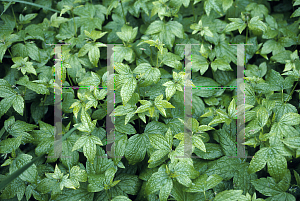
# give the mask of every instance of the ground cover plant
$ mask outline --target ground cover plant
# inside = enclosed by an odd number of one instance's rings
[[[275,1],[267,0],[78,0],[47,1],[37,0],[12,1],[1,0],[0,11],[0,151],[1,155],[0,180],[1,200],[45,200],[144,201],[168,200],[185,201],[197,200],[210,201],[295,201],[300,199],[300,136],[299,93],[300,63],[298,54],[300,13],[300,0]],[[114,120],[115,131],[114,144],[115,155],[124,158],[106,158],[107,134],[106,130],[107,100],[107,44],[120,44],[114,46],[115,93]],[[54,153],[55,129],[54,125],[55,49],[50,44],[71,44],[61,46],[61,51],[62,113],[62,155],[71,158],[50,158]],[[188,123],[192,128],[192,155],[197,157],[176,158],[184,155],[185,83],[185,63],[192,68],[191,82],[192,88],[192,117]],[[245,96],[237,97],[237,46],[229,44],[245,44],[245,60],[244,83],[240,86]],[[245,115],[245,158],[231,157],[237,155],[237,117]],[[180,44],[200,44],[191,46],[192,59],[185,61],[185,46]],[[237,103],[244,99],[245,114]]]

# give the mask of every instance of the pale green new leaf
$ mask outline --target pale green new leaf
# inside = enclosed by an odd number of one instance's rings
[[[232,5],[233,3],[233,0],[223,0],[222,3],[222,7],[225,13]]]
[[[193,145],[199,149],[205,152],[206,152],[205,144],[204,144],[203,140],[199,137],[195,135],[192,136]]]
[[[268,112],[265,107],[261,107],[257,112],[256,114],[258,122],[258,124],[261,126],[259,127],[264,127],[266,124],[269,118]]]
[[[256,16],[252,18],[251,19],[248,25],[250,30],[258,30],[265,31],[267,28],[266,24],[263,22],[261,20],[259,16]]]
[[[135,78],[131,77],[132,78],[128,78],[126,82],[123,85],[121,89],[121,94],[120,92],[122,99],[123,105],[126,105],[129,100],[131,99],[132,95],[134,92],[136,88],[137,84],[137,80]]]
[[[105,32],[93,30],[91,33],[85,30],[84,31],[85,35],[94,40],[94,41],[103,37],[107,32]]]
[[[77,140],[73,147],[72,151],[79,149],[82,147],[83,147],[83,151],[86,158],[91,162],[94,160],[96,153],[96,144],[101,145],[103,145],[101,141],[98,137],[91,135],[83,135]]]
[[[125,24],[124,24],[122,28],[121,27],[121,32],[116,32],[117,36],[122,40],[126,42],[132,42],[135,38],[137,34],[138,30],[138,27],[136,27],[133,29],[132,27]]]
[[[228,18],[228,20],[232,21],[232,22],[228,24],[225,28],[225,31],[228,32],[233,31],[237,29],[238,29],[240,34],[244,31],[243,30],[248,26],[246,24],[242,19],[238,18]]]
[[[232,118],[232,119],[236,119],[237,117],[237,112],[235,99],[232,99],[232,100],[229,105],[228,110],[228,116]]]

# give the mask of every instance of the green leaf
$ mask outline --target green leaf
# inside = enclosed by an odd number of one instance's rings
[[[171,150],[169,149],[171,148],[169,144],[166,140],[164,136],[160,134],[149,134],[148,137],[149,135],[150,142],[153,147],[157,149]]]
[[[135,53],[132,48],[128,47],[118,46],[116,46],[112,49],[114,50],[114,54],[112,56],[115,62],[123,62],[123,60],[125,60],[129,62],[130,63],[132,63],[134,61],[135,57]]]
[[[233,3],[233,0],[224,0],[222,3],[222,7],[225,13],[232,5]]]
[[[281,180],[283,177],[287,168],[287,162],[285,158],[285,157],[278,153],[275,148],[271,147],[267,148],[268,147],[264,147],[255,153],[253,160],[252,158],[248,171],[249,175],[250,174],[258,171],[265,167],[266,163],[268,166],[268,171],[271,176],[277,181]]]
[[[204,152],[206,152],[206,148],[204,143],[202,139],[199,137],[195,135],[192,136],[193,145]]]
[[[280,188],[276,185],[276,183],[272,177],[268,177],[266,178],[261,178],[251,182],[254,186],[256,190],[257,190],[261,193],[266,196],[272,196],[277,195],[282,192]]]
[[[233,71],[230,66],[224,59],[219,59],[219,58],[215,60],[211,63],[212,70],[213,69],[215,72],[218,69],[224,71]]]
[[[128,140],[125,152],[125,157],[130,162],[128,163],[133,165],[143,160],[145,156],[146,152],[147,145],[147,141],[148,141],[145,134],[137,134],[129,138],[129,140]]]
[[[95,128],[97,120],[95,120],[91,121],[91,117],[89,115],[85,110],[81,110],[81,124],[74,124],[76,125],[74,126],[79,125],[77,129],[83,132],[86,132],[91,133]]]
[[[204,159],[208,159],[210,160],[218,158],[222,156],[223,156],[223,152],[220,145],[219,144],[211,143],[205,143],[205,148],[206,152],[203,151],[199,149],[195,149],[194,153],[198,156]]]
[[[122,173],[122,174],[117,175],[115,178],[115,180],[121,180],[118,184],[117,186],[122,189],[122,191],[126,193],[126,194],[137,195],[140,189],[141,185],[141,181],[138,177],[137,175],[134,175]]]
[[[264,22],[262,22],[259,16],[256,16],[252,18],[251,19],[248,25],[248,26],[250,30],[259,30],[264,31],[268,28],[267,27]]]
[[[271,51],[273,55],[276,55],[280,53],[285,51],[285,48],[279,43],[274,40],[269,40],[264,43],[260,53],[263,54],[269,54]]]
[[[50,93],[46,86],[43,84],[33,83],[35,82],[29,81],[29,79],[27,75],[26,75],[22,77],[21,77],[16,83],[20,85],[22,85],[32,90],[33,91],[34,91],[38,94],[47,94],[49,95]]]
[[[289,138],[285,138],[282,140],[281,141],[288,146],[292,148],[296,149],[300,147],[300,137],[287,137]]]
[[[297,10],[296,10],[292,13],[291,18],[293,17],[297,17],[300,16],[300,9],[298,6]]]
[[[135,78],[131,77],[132,78],[128,78],[126,82],[123,85],[121,90],[121,94],[123,105],[126,105],[129,100],[131,99],[132,95],[134,92],[136,88],[137,84],[137,82]]]
[[[158,39],[167,46],[169,50],[173,45],[175,40],[175,36],[180,37],[178,38],[183,38],[184,34],[183,25],[176,21],[169,21],[166,23],[162,22],[164,21],[156,20],[150,24],[145,32],[146,35],[152,35],[154,36],[154,40]]]
[[[92,64],[96,67],[98,67],[98,63],[100,56],[100,51],[98,47],[96,46],[94,46],[89,50],[88,55],[89,59]]]
[[[192,56],[192,62],[189,62],[187,65],[188,68],[190,65],[193,72],[198,72],[199,70],[202,76],[208,69],[209,65],[205,57],[200,55],[196,55],[198,54]]]
[[[166,98],[168,102],[172,96],[176,93],[176,86],[174,82],[173,81],[169,81],[165,83],[164,82],[163,86],[167,86],[166,91]]]
[[[294,170],[294,172],[293,170],[294,174],[298,187],[300,184],[300,177],[298,173]]]
[[[117,196],[113,198],[112,201],[132,201],[132,200],[125,196]]]
[[[15,197],[16,194],[19,201],[20,200],[23,198],[25,191],[26,187],[25,182],[18,178],[17,178],[9,184],[7,186],[2,193],[1,196],[2,199],[10,199],[14,197]],[[6,177],[6,179],[8,178],[10,177]]]
[[[232,118],[233,119],[237,117],[236,115],[237,113],[236,104],[235,99],[231,99],[233,100],[231,101],[229,106],[228,109],[228,116]]]
[[[9,138],[4,140],[0,142],[0,153],[11,153],[11,152],[16,150],[20,145],[21,144],[22,136],[20,136],[16,138]]]
[[[12,51],[13,57],[22,57],[25,62],[26,59],[26,63],[21,63],[24,64],[30,65],[31,62],[27,62],[26,57],[28,57],[28,56],[33,60],[39,61],[40,59],[40,52],[36,44],[32,43],[25,43],[25,45],[21,43],[18,43],[12,46]]]
[[[32,157],[31,155],[25,154],[19,154],[15,160],[14,160],[10,166],[9,171],[10,175],[11,174],[21,168],[22,166],[31,161]],[[36,165],[35,164],[33,165],[24,171],[23,172],[20,176],[20,180],[21,178],[24,182],[25,181],[32,183],[35,183],[37,180],[38,174]]]
[[[133,29],[132,27],[125,24],[124,24],[122,28],[121,27],[121,32],[116,32],[116,33],[120,39],[126,42],[132,42],[135,38],[137,34],[138,30],[138,27],[136,27]]]
[[[141,63],[134,69],[133,73],[138,74],[139,74],[139,78],[141,78],[145,79],[144,85],[145,83],[147,86],[152,84],[155,83],[156,83],[160,80],[161,74],[158,68],[154,68],[148,63]]]
[[[265,167],[267,161],[268,153],[269,149],[265,147],[263,148],[262,148],[258,151],[256,152],[254,157],[253,158],[250,163],[249,170],[248,169],[249,174],[256,172],[260,170]]]
[[[228,156],[224,156],[214,161],[210,167],[204,172],[209,176],[213,174],[216,174],[220,176],[225,180],[231,179],[234,175],[234,172],[238,169],[240,169],[237,167],[240,167],[241,163],[238,158],[229,158]],[[208,147],[207,150],[209,150]],[[210,143],[205,143],[208,144]]]
[[[195,180],[193,184],[187,191],[188,192],[204,192],[214,187],[220,183],[223,179],[221,176],[214,174],[209,176],[206,174],[202,174],[204,175],[200,175],[200,177]]]
[[[70,20],[67,18],[61,17],[57,17],[57,13],[55,13],[51,16],[50,21],[50,26],[52,26],[58,28],[59,28],[60,24],[64,23]]]
[[[33,66],[32,67],[32,62],[27,62],[28,58],[29,57],[24,58],[24,59],[21,57],[13,57],[12,59],[15,64],[10,67],[13,68],[18,68],[19,71],[20,69],[24,76],[27,73],[31,73],[35,75],[36,75],[36,72]]]
[[[169,177],[165,172],[158,171],[158,172],[152,174],[152,175],[148,181],[147,181],[146,185],[146,189],[145,189],[147,194],[151,194],[159,190],[160,190],[161,186],[163,186],[164,183],[167,183],[170,178]],[[166,188],[165,190],[167,190]]]
[[[101,81],[100,78],[101,77],[97,74],[93,72],[91,72],[91,76],[86,76],[79,84],[78,82],[79,86],[99,86]]]
[[[156,97],[154,103],[158,110],[165,116],[166,116],[166,113],[164,108],[175,108],[172,104],[165,100],[161,100],[163,99],[163,95],[160,95]]]
[[[279,122],[287,125],[296,125],[300,124],[300,115],[296,113],[290,113],[292,112],[288,113],[282,114],[284,115],[280,118]]]
[[[73,147],[72,151],[80,149],[82,147],[83,147],[83,151],[85,156],[89,161],[93,161],[95,157],[96,153],[96,144],[101,145],[103,145],[101,141],[98,137],[92,135],[88,136],[87,135],[83,135],[77,140]]]
[[[87,54],[93,46],[93,44],[91,43],[86,43],[79,51],[78,53],[78,57],[81,57]]]
[[[169,179],[164,180],[161,188],[160,189],[159,197],[161,201],[167,201],[173,187],[173,182],[171,178],[167,178]]]
[[[107,32],[105,32],[93,30],[91,33],[85,30],[84,31],[85,35],[94,40],[95,41],[98,39],[102,38]]]
[[[231,21],[231,23],[230,23],[225,27],[225,31],[228,32],[234,31],[234,30],[238,29],[240,34],[244,31],[243,30],[248,26],[246,24],[242,19],[238,18],[229,18],[227,19]]]
[[[247,65],[247,71],[246,69],[245,74],[247,77],[258,76],[256,77],[261,77],[261,78],[265,75],[267,71],[267,67],[266,62],[264,62],[260,64],[258,68],[256,65]]]
[[[268,112],[265,107],[261,107],[257,112],[256,114],[259,126],[262,127],[264,127],[266,124],[269,118]]]
[[[162,59],[162,63],[170,67],[174,68],[178,70],[182,69],[182,65],[180,61],[181,60],[180,56],[177,55],[170,52],[167,52],[167,53],[160,55],[158,55],[160,56],[158,57]]]
[[[26,164],[21,167],[17,168],[15,172],[11,174],[3,180],[1,181],[0,186],[0,190],[3,190],[6,186],[10,184],[10,182],[16,181],[19,179],[15,180],[15,179],[30,167],[36,162],[45,156],[46,155],[42,155],[40,156],[35,158]],[[63,136],[62,140],[66,139],[76,128],[77,127],[74,127]],[[21,182],[17,182],[18,184]],[[49,192],[48,190],[46,193]]]
[[[31,22],[31,20],[35,18],[38,14],[36,13],[32,14],[28,14],[24,16],[25,15],[20,14],[19,17],[20,24],[27,24]]]
[[[287,168],[287,162],[284,156],[283,156],[279,154],[273,154],[269,156],[267,163],[268,169],[268,173],[274,178],[276,182],[280,181],[283,177]]]
[[[165,149],[159,149],[157,150],[152,153],[151,152],[150,160],[149,158],[148,163],[154,162],[159,160],[163,158],[163,157],[169,153],[169,150]]]
[[[243,191],[241,190],[225,190],[217,194],[215,198],[214,197],[214,201],[228,201],[239,200],[243,197],[242,196]]]
[[[210,15],[211,9],[214,9],[217,13],[221,15],[222,12],[219,6],[216,1],[217,0],[206,0],[204,3],[204,9],[208,17]]]

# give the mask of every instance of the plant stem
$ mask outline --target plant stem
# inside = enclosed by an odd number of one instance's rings
[[[127,23],[126,18],[124,14],[124,8],[123,10],[122,0],[120,0],[122,11],[123,16],[125,23],[126,25]]]
[[[158,52],[157,55],[157,61],[156,66],[158,69]]]
[[[17,31],[19,31],[16,18],[15,15],[13,8],[13,6],[11,6],[13,14],[15,21],[15,22],[17,26],[15,27],[17,27]]]
[[[287,99],[284,104],[286,104],[286,103],[295,89],[295,88],[297,85],[299,81],[300,80],[298,80],[295,85],[291,92],[290,93]]]
[[[248,26],[246,29],[246,43],[247,45],[248,37]]]
[[[13,58],[12,54],[9,48],[8,50],[11,56],[11,58]]]
[[[77,30],[75,21],[73,12],[73,8],[71,11],[74,24],[74,27],[75,37],[77,37]]]
[[[151,62],[153,65],[152,53],[152,49],[150,45],[149,49],[150,48],[151,55],[150,56]]]
[[[74,86],[70,77],[68,73],[67,73],[69,81],[72,87],[73,86]]]
[[[195,19],[196,15],[195,17],[194,4],[194,2],[192,5],[193,14],[194,20],[194,24],[196,21],[196,17]]]

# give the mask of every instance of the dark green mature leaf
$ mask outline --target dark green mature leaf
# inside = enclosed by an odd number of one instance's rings
[[[145,156],[146,152],[147,145],[148,139],[146,138],[148,138],[146,134],[136,134],[129,138],[126,148],[125,153],[125,158],[130,162],[128,163],[133,165],[143,160]]]

